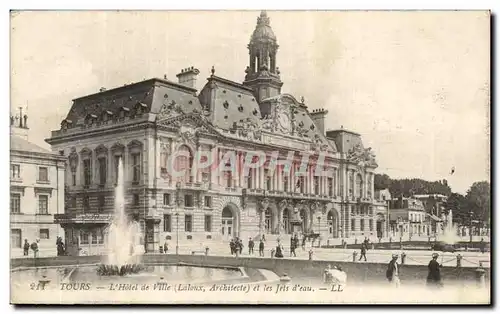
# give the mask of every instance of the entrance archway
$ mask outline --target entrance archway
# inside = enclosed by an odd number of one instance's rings
[[[307,210],[303,208],[303,209],[300,210],[300,216],[302,223],[302,231],[303,233],[307,233],[311,232],[310,227],[310,219],[309,214]]]
[[[376,226],[377,238],[381,238],[384,237],[385,229],[385,219],[384,215],[379,213],[376,217]]]
[[[330,210],[327,215],[327,219],[328,231],[329,237],[336,238],[338,238],[338,216],[336,211],[334,210]]]
[[[238,214],[237,207],[232,204],[227,204],[223,209],[221,215],[221,233],[223,238],[229,239],[238,235],[239,226],[238,225]]]
[[[264,215],[264,233],[269,234],[276,234],[278,233],[279,221],[278,213],[276,209],[277,208],[269,207],[265,210]]]
[[[285,208],[284,210],[283,208],[282,220],[283,232],[286,234],[291,234],[292,232],[292,228],[290,222],[292,218],[292,210],[289,208]]]

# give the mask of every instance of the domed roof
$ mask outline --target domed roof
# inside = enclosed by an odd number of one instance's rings
[[[269,40],[276,41],[276,37],[270,25],[270,20],[265,11],[262,11],[260,15],[257,20],[257,25],[252,35],[251,40],[252,41],[256,41]]]

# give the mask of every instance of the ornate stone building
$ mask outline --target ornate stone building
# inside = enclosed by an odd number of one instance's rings
[[[192,67],[183,70],[178,75],[178,82],[155,78],[75,99],[71,110],[48,141],[56,151],[62,151],[68,159],[66,182],[68,190],[66,213],[58,218],[75,247],[92,253],[103,249],[102,244],[113,210],[113,195],[118,159],[123,158],[126,170],[127,208],[133,218],[140,221],[145,237],[146,251],[153,251],[168,238],[175,241],[178,233],[181,244],[225,240],[236,235],[245,239],[266,234],[267,240],[295,232],[321,234],[322,239],[376,235],[373,184],[376,163],[372,150],[364,148],[359,134],[342,129],[325,132],[326,109],[309,110],[303,98],[299,101],[291,95],[281,93],[282,84],[278,65],[278,44],[265,11],[260,16],[249,44],[249,63],[243,83],[234,82],[215,75],[215,68],[200,92],[195,89],[198,70]],[[197,169],[197,155],[200,151],[209,152],[218,165],[229,151],[237,157],[224,162],[226,166],[236,170],[217,173],[213,167]],[[267,160],[264,166],[252,169],[246,174],[241,171],[246,157],[253,151],[265,151]],[[271,155],[276,154],[280,161],[288,157],[290,152],[293,159],[291,167],[273,166]],[[173,158],[176,170],[190,170],[181,178],[171,176],[169,161]],[[301,154],[311,154],[307,168],[301,169]],[[316,165],[331,172],[329,176],[320,176],[314,171]],[[305,170],[305,176],[295,176],[299,171]]]

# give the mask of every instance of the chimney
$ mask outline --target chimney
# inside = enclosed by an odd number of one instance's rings
[[[316,126],[324,136],[325,134],[325,118],[328,113],[328,111],[322,108],[323,109],[314,109],[310,114],[313,121]]]
[[[22,112],[22,107],[19,107],[19,114],[15,115],[16,116],[11,115],[10,118],[10,136],[14,135],[22,138],[26,140],[28,140],[28,133],[29,129],[27,123],[28,116]]]
[[[200,73],[199,70],[193,67],[188,68],[182,69],[180,73],[175,76],[178,78],[178,83],[185,86],[196,89],[196,83],[197,75]]]

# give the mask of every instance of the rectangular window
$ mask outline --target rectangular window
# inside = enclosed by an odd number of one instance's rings
[[[248,175],[247,178],[247,188],[251,189],[252,188],[253,188],[252,182],[253,180],[253,169],[249,169]]]
[[[269,174],[269,170],[267,169],[264,170],[264,175],[266,182],[266,188],[267,190],[271,190],[271,178]]]
[[[205,215],[204,226],[205,224],[205,232],[211,232],[212,230],[212,216],[210,215]]]
[[[121,156],[119,155],[115,155],[114,158],[114,183],[117,184],[118,180],[118,170]]]
[[[360,219],[360,229],[361,231],[365,231],[365,221],[364,219]]]
[[[212,206],[212,197],[210,196],[206,196],[204,197],[205,203],[205,207],[211,208]]]
[[[75,186],[76,186],[76,172],[72,172],[71,175],[72,181],[72,185]]]
[[[334,170],[333,185],[333,191],[335,192],[333,192],[336,197],[338,195],[337,190],[338,189],[339,189],[337,182],[337,179],[338,173],[337,169]]]
[[[233,185],[233,180],[232,173],[231,171],[227,171],[225,175],[226,177],[226,181],[227,187],[231,188]]]
[[[133,182],[138,183],[140,180],[140,154],[138,153],[134,153],[131,155],[132,159],[133,177]]]
[[[11,164],[11,178],[18,179],[20,178],[20,165],[16,164]]]
[[[10,206],[12,215],[13,214],[17,214],[21,213],[20,205],[21,199],[21,195],[17,193],[11,193]]]
[[[169,193],[164,193],[163,196],[163,205],[167,205],[167,206],[171,204],[171,197]]]
[[[328,194],[329,196],[333,196],[333,189],[334,191],[333,184],[333,178],[328,178]]]
[[[102,211],[104,209],[105,205],[105,196],[103,195],[99,195],[99,209]]]
[[[42,182],[48,182],[48,168],[46,167],[39,167],[39,173],[38,180]]]
[[[284,174],[283,179],[283,187],[285,192],[288,192],[289,191],[289,187],[288,176],[287,174]]]
[[[77,199],[74,195],[72,198],[71,196],[71,207],[74,209],[76,209],[77,205]]]
[[[163,231],[166,232],[171,232],[172,228],[172,224],[171,215],[169,214],[164,214],[164,218]]]
[[[98,242],[98,236],[97,231],[94,230],[93,232],[92,230],[91,237],[92,244],[97,244]]]
[[[192,232],[192,215],[185,215],[185,232]]]
[[[49,239],[49,229],[40,229],[39,232],[39,238],[42,239]]]
[[[133,205],[135,206],[139,206],[140,204],[140,199],[139,194],[133,194]]]
[[[319,178],[318,176],[314,176],[313,180],[314,186],[314,193],[315,195],[319,195],[320,194],[319,191],[320,189]]]
[[[91,183],[92,170],[91,167],[91,161],[90,159],[86,159],[84,160],[83,161],[84,180],[84,185],[88,187]]]
[[[106,158],[102,157],[100,158],[98,158],[99,176],[99,183],[102,185],[106,184],[107,174],[107,162]]]
[[[304,176],[299,176],[297,186],[299,189],[300,193],[304,193],[305,189],[304,180],[305,180]]]
[[[48,214],[48,196],[46,195],[39,195],[38,198],[38,205],[39,203],[38,209],[38,213],[41,214]]]
[[[21,248],[22,246],[22,238],[21,229],[11,229],[11,247],[16,248]]]
[[[188,194],[184,196],[185,202],[184,206],[187,207],[192,207],[194,206],[193,201],[193,196],[189,194]]]
[[[89,244],[89,233],[87,231],[83,231],[83,229],[80,233],[80,243],[83,244]]]
[[[89,196],[84,196],[83,199],[83,205],[84,211],[88,211],[90,208],[90,203]]]
[[[351,219],[351,231],[355,231],[355,219]]]
[[[373,231],[373,220],[369,220],[369,230],[372,231]]]

